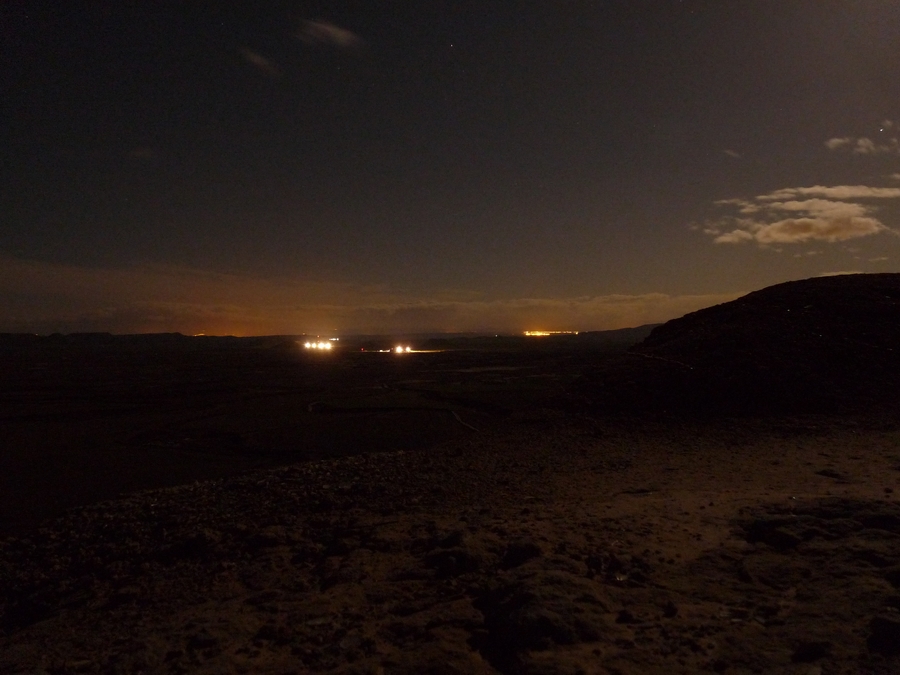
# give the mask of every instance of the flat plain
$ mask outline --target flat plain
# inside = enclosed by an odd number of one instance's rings
[[[579,374],[584,350],[513,340],[464,340],[453,343],[476,347],[405,354],[378,352],[393,345],[390,341],[370,339],[340,346],[331,353],[306,352],[296,338],[192,338],[174,335],[138,336],[79,335],[42,338],[9,335],[0,357],[0,533],[21,531],[69,508],[137,490],[226,476],[275,464],[380,451],[425,448],[491,426],[529,403],[558,393]],[[613,353],[607,345],[599,354]]]

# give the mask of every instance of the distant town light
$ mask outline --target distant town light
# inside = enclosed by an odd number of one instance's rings
[[[305,349],[314,350],[331,350],[333,347],[332,343],[323,341],[313,342],[308,341],[303,344]]]
[[[525,331],[523,335],[530,337],[542,337],[556,335],[575,335],[579,334],[579,331]]]

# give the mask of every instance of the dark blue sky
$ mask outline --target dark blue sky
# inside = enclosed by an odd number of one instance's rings
[[[900,194],[900,5],[890,0],[644,0],[497,2],[130,2],[4,3],[0,9],[0,143],[0,330],[84,330],[249,333],[324,331],[602,329],[666,319],[783,280],[844,271],[897,271]]]

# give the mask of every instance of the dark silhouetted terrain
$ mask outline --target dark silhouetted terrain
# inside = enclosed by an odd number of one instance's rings
[[[490,427],[541,400],[560,395],[582,370],[585,360],[603,359],[648,335],[651,327],[536,339],[518,336],[437,338],[422,336],[404,341],[430,351],[400,355],[359,351],[363,349],[391,349],[396,340],[376,336],[340,341],[332,353],[305,352],[294,337],[197,337],[172,334],[114,336],[102,333],[46,336],[0,334],[0,534],[27,529],[70,508],[133,491],[231,475],[264,466],[374,452],[422,449]]]
[[[5,338],[3,384],[4,498],[8,535],[0,541],[0,671],[59,673],[270,673],[669,674],[894,675],[900,671],[900,428],[896,413],[899,274],[810,279],[776,286],[662,325],[625,354],[623,341],[454,338],[429,344],[449,351],[395,355],[346,349],[330,355],[304,353],[286,338],[196,341],[185,336]]]
[[[896,402],[900,377],[900,274],[834,276],[784,283],[752,293],[734,301],[701,310],[659,326],[624,358],[609,363],[582,379],[579,390],[601,407],[626,411],[658,410],[740,414],[786,414],[802,412],[858,412]]]

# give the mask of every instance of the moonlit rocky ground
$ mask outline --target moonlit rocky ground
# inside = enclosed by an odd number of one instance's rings
[[[78,510],[25,538],[5,540],[1,550],[5,588],[0,666],[4,672],[203,672],[692,673],[894,673],[900,664],[900,507],[893,496],[900,487],[900,432],[893,426],[805,418],[769,424],[664,425],[560,420],[548,413],[478,438],[428,452],[370,455],[290,466],[236,478],[150,492]]]

